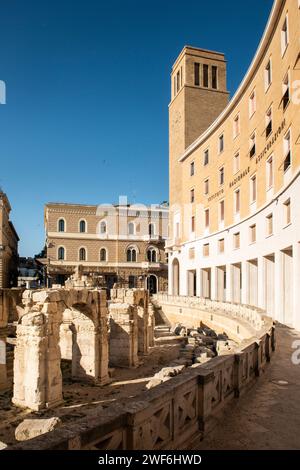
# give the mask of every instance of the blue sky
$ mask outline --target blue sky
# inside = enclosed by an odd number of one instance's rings
[[[7,105],[0,105],[0,185],[8,195],[13,209],[11,216],[21,239],[19,252],[23,256],[31,256],[40,251],[44,244],[43,205],[50,201],[96,204],[117,202],[120,194],[126,194],[130,202],[143,203],[158,203],[168,198],[168,106],[170,94],[169,78],[171,67],[182,47],[187,44],[224,52],[228,61],[228,90],[233,93],[244,75],[256,49],[272,6],[272,0],[235,0],[206,2],[198,0],[191,0],[186,3],[176,0],[111,0],[107,2],[92,0],[78,1],[62,0],[9,0],[1,3],[0,28],[0,80],[5,81],[7,89]]]

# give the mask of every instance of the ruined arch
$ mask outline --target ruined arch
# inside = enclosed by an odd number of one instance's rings
[[[25,305],[24,314],[20,319],[17,328],[17,336],[14,367],[14,388],[13,403],[19,406],[38,410],[56,406],[62,402],[62,387],[61,356],[68,355],[72,357],[72,370],[75,379],[95,382],[103,384],[108,382],[108,352],[106,292],[101,290],[76,289],[64,290],[59,290],[25,291],[23,295],[23,301]]]

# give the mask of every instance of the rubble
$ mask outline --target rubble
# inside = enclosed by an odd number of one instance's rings
[[[54,430],[62,424],[62,421],[57,417],[54,417],[46,419],[26,419],[21,423],[18,426],[15,431],[15,436],[16,440],[20,441],[24,441],[49,432]]]

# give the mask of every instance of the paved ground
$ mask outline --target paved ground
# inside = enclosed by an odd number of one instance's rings
[[[203,441],[196,445],[193,449],[200,450],[225,449],[229,450],[260,449],[300,449],[300,365],[293,365],[291,358],[295,351],[292,347],[293,342],[300,339],[300,333],[279,324],[276,329],[276,351],[265,373],[245,395],[228,406],[212,432],[205,437]],[[300,363],[300,340],[298,350],[298,359]],[[276,381],[285,381],[289,383],[279,385]]]

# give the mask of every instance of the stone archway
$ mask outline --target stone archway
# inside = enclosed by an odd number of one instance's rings
[[[100,343],[99,332],[92,319],[92,314],[91,310],[87,304],[76,304],[69,308],[65,309],[63,313],[63,319],[60,328],[60,333],[59,342],[61,353],[61,358],[71,361],[72,365],[72,379],[88,382],[97,382],[100,375],[98,369],[99,365],[98,360],[100,353],[101,344]]]
[[[56,406],[62,402],[61,346],[63,343],[63,354],[71,355],[74,366],[74,377],[86,380],[92,380],[102,384],[107,383],[108,379],[108,344],[106,292],[102,290],[74,289],[59,289],[61,290],[25,291],[23,295],[24,314],[20,319],[17,328],[17,337],[14,362],[14,388],[13,403],[18,406],[38,410]],[[73,329],[71,337],[68,329],[71,323]],[[70,337],[72,346],[70,351]],[[73,336],[73,331],[75,335],[75,342]]]
[[[180,267],[179,262],[177,258],[174,258],[173,262],[172,263],[172,295],[179,295],[180,293]]]

